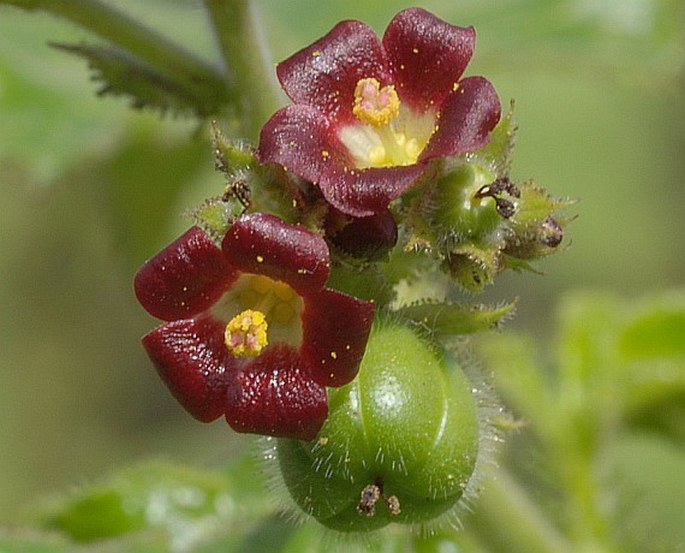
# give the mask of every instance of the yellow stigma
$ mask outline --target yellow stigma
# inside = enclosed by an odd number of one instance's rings
[[[394,85],[387,85],[381,88],[378,80],[374,78],[363,78],[358,81],[354,93],[354,100],[353,113],[358,120],[374,127],[378,127],[386,125],[391,121],[399,114],[400,102],[396,91]]]
[[[254,357],[259,356],[261,352],[268,344],[267,337],[267,331],[268,325],[264,314],[260,311],[247,309],[243,311],[230,320],[226,326],[224,337],[225,337],[225,345],[234,357]]]

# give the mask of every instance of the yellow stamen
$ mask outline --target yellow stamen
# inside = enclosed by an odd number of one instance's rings
[[[264,348],[268,345],[267,334],[268,325],[265,316],[262,312],[248,309],[235,316],[226,326],[224,337],[226,346],[235,358],[244,357],[255,357],[259,355]]]
[[[387,85],[381,88],[378,80],[374,78],[364,78],[359,80],[356,86],[354,94],[354,100],[353,113],[358,120],[374,127],[385,126],[399,114],[400,102],[396,91],[394,85]]]

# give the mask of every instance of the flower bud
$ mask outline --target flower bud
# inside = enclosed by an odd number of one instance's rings
[[[480,429],[477,402],[467,377],[453,358],[415,333],[409,326],[392,321],[382,321],[374,326],[357,379],[345,386],[329,392],[329,416],[316,439],[308,443],[294,440],[277,440],[275,448],[282,479],[289,494],[301,511],[313,517],[326,527],[345,532],[375,530],[393,522],[404,524],[423,524],[453,510],[465,494],[472,493],[479,448]]]
[[[326,229],[332,243],[344,253],[359,260],[372,261],[379,260],[396,245],[398,237],[398,229],[391,212],[386,209],[368,217],[356,218],[348,216],[332,209],[327,222]]]
[[[444,240],[443,236],[447,235],[452,243],[457,240],[473,239],[477,240],[492,232],[502,221],[503,216],[499,212],[496,200],[488,195],[480,193],[488,184],[490,180],[489,175],[479,168],[468,164],[459,167],[444,176],[437,181],[431,200],[434,210],[430,217],[430,223],[440,242]]]

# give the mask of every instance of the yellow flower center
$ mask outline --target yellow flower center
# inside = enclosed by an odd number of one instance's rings
[[[400,101],[396,91],[394,85],[386,85],[381,90],[379,81],[374,78],[365,78],[358,81],[354,94],[354,102],[353,113],[360,122],[376,127],[386,125],[399,114]]]
[[[255,357],[259,355],[263,349],[268,344],[267,333],[268,325],[264,314],[260,311],[246,310],[232,318],[227,325],[225,331],[225,342],[226,346],[235,357]]]
[[[270,341],[277,342],[284,342],[295,345],[301,340],[301,327],[299,315],[302,309],[302,299],[288,284],[260,275],[243,275],[236,283],[231,292],[225,295],[213,309],[215,316],[225,320],[232,316],[225,328],[224,343],[234,357],[258,357]]]
[[[377,167],[405,166],[415,164],[435,129],[436,114],[431,113],[416,115],[402,105],[393,84],[382,87],[376,78],[363,78],[358,81],[355,89],[352,110],[359,124],[350,125],[342,129],[339,136],[355,160],[355,168],[363,169]]]

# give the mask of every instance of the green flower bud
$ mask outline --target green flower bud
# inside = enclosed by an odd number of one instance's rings
[[[281,478],[290,496],[301,510],[328,528],[344,532],[376,530],[394,522],[413,525],[427,523],[443,515],[448,518],[465,495],[473,494],[476,469],[480,455],[482,426],[479,421],[478,401],[470,381],[452,357],[421,337],[409,326],[393,321],[377,322],[370,336],[359,374],[353,382],[329,393],[329,415],[316,440],[308,443],[292,440],[273,440]]]

